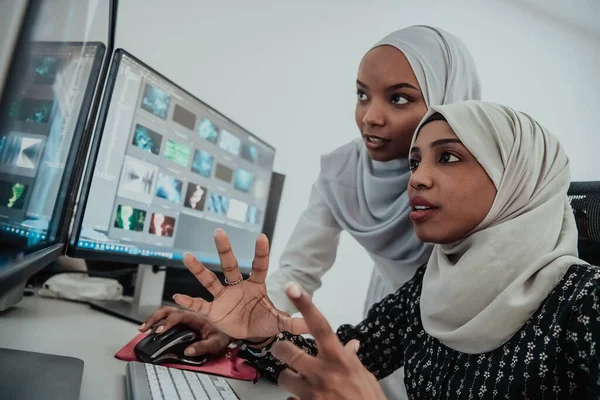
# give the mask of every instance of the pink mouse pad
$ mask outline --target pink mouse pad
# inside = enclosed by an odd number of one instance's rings
[[[258,377],[258,371],[243,359],[239,358],[235,355],[237,349],[228,349],[226,353],[217,357],[208,357],[206,363],[200,366],[195,366],[184,364],[161,364],[166,367],[212,374],[240,380],[251,381]],[[139,361],[135,355],[134,348],[146,335],[145,332],[138,335],[115,354],[116,358],[126,361]]]

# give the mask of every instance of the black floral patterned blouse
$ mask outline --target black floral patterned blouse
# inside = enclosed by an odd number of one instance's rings
[[[362,362],[379,380],[405,365],[405,382],[408,396],[415,399],[600,399],[600,268],[574,264],[527,323],[504,345],[490,352],[472,355],[452,350],[425,332],[421,323],[419,304],[424,267],[420,268],[412,279],[395,293],[373,306],[365,320],[356,326],[344,325],[336,332],[343,344],[355,338],[362,343],[358,354]],[[240,355],[261,371],[262,375],[274,381],[286,366],[269,355],[259,358],[243,350]],[[313,340],[285,333],[284,337],[305,351],[314,355],[317,351]]]

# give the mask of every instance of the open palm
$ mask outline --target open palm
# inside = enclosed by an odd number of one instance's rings
[[[308,333],[308,329],[303,319],[299,318],[292,318],[288,315],[276,309],[268,297],[265,282],[269,260],[269,243],[265,235],[261,234],[256,241],[255,255],[252,266],[252,272],[249,279],[243,281],[238,267],[238,263],[233,252],[228,238],[223,230],[218,229],[215,234],[215,242],[227,284],[223,286],[214,273],[210,271],[192,255],[188,253],[184,257],[184,264],[194,275],[198,280],[215,298],[212,302],[179,294],[174,297],[176,303],[190,310],[204,314],[216,327],[234,339],[259,338],[267,338],[284,331],[296,334]]]

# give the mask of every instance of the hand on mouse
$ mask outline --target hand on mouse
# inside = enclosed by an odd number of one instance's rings
[[[175,302],[181,306],[204,315],[219,329],[231,337],[237,339],[264,339],[269,338],[283,331],[287,331],[294,334],[308,333],[303,319],[291,317],[287,314],[276,309],[267,296],[265,280],[267,274],[269,258],[269,245],[268,240],[264,234],[259,235],[256,241],[255,256],[252,265],[252,271],[249,279],[243,280],[238,267],[238,263],[233,253],[228,237],[223,230],[218,229],[215,234],[215,243],[218,251],[222,269],[227,280],[230,284],[223,286],[214,274],[203,266],[193,255],[187,253],[184,257],[184,264],[214,297],[212,302],[179,294],[174,296]]]
[[[184,325],[193,330],[201,339],[193,343],[184,350],[185,355],[191,357],[197,357],[205,354],[218,355],[225,351],[231,340],[227,335],[219,330],[205,317],[199,314],[192,312],[178,309],[174,307],[162,307],[152,314],[139,329],[142,332],[146,332],[151,329],[158,334],[162,334],[177,325]]]
[[[306,292],[298,284],[292,284],[287,287],[286,292],[288,296],[304,317],[318,348],[318,353],[316,357],[303,351],[287,341],[276,342],[272,347],[271,354],[286,364],[290,367],[279,375],[278,384],[301,399],[355,400],[372,399],[386,399],[384,394],[374,375],[363,366],[357,355],[359,344],[358,340],[352,340],[343,346],[325,318],[315,306]]]

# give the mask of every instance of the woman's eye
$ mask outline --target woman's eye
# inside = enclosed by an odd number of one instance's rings
[[[415,170],[418,166],[419,165],[419,161],[414,159],[410,159],[409,162],[409,168],[411,171]]]
[[[444,163],[452,163],[460,161],[458,157],[449,153],[444,153],[441,158],[441,162]]]
[[[397,95],[392,97],[391,101],[393,104],[397,104],[401,105],[406,104],[410,101],[408,99],[400,95]]]
[[[363,101],[367,100],[367,96],[366,95],[363,91],[359,90],[357,92],[357,97],[359,101]]]

